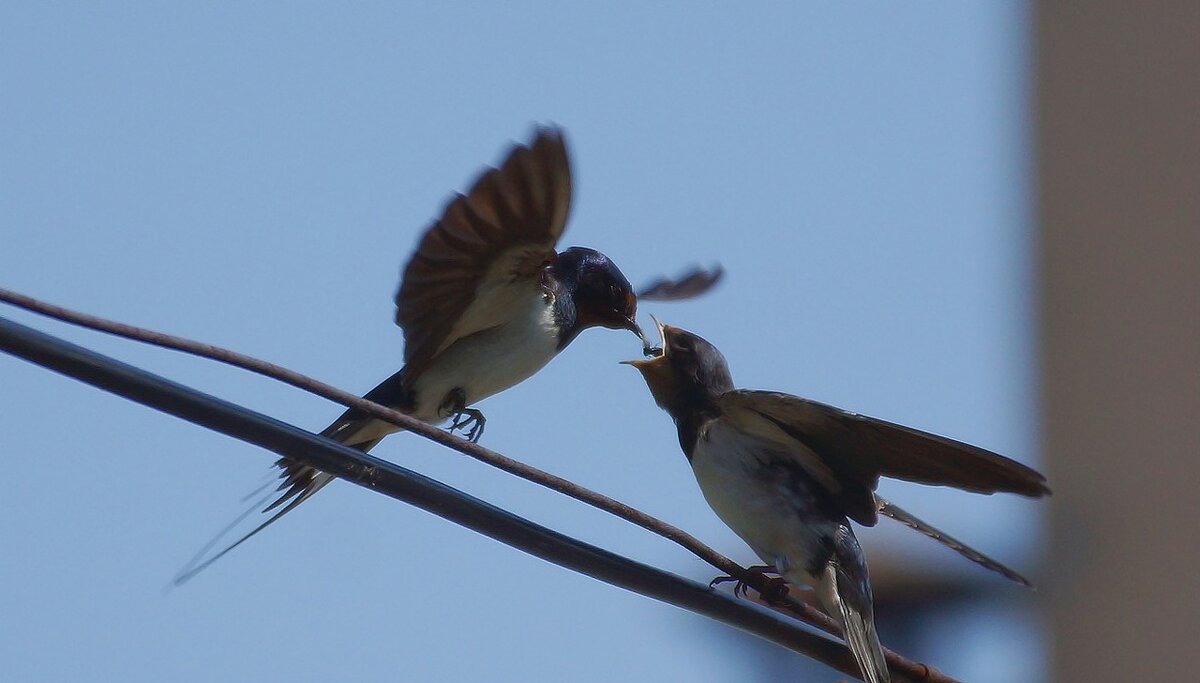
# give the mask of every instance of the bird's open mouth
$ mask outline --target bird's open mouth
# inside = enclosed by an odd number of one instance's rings
[[[666,348],[665,325],[652,315],[651,317],[655,324],[660,338],[660,344],[657,346],[650,345],[650,341],[643,336],[644,346],[643,353],[646,358],[642,359],[622,361],[623,364],[628,364],[637,367],[644,367],[664,358],[666,355]]]

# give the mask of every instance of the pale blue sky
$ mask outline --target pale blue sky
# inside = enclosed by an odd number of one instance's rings
[[[948,3],[862,7],[611,3],[589,8],[559,3],[318,4],[204,5],[5,3],[0,12],[0,285],[83,310],[236,348],[360,392],[399,367],[402,337],[391,321],[393,287],[414,240],[445,200],[539,121],[556,121],[569,131],[578,194],[564,245],[589,245],[608,253],[635,283],[698,262],[722,261],[729,277],[714,295],[694,303],[642,306],[717,343],[742,386],[785,390],[945,434],[1036,463],[1032,307],[1027,8],[1018,3]],[[731,654],[744,638],[695,626],[699,618],[552,566],[355,486],[336,485],[182,589],[163,594],[166,582],[267,474],[272,455],[0,356],[0,448],[9,477],[0,512],[0,658],[12,680],[726,680],[750,677],[754,661]],[[743,562],[751,554],[703,505],[669,424],[634,371],[615,364],[639,351],[628,333],[592,331],[532,380],[486,402],[487,445],[597,489],[680,525]],[[388,438],[375,452],[569,533],[704,582],[714,571],[666,542],[412,436]],[[323,427],[341,408],[239,371],[58,326],[5,308],[9,316],[302,426]],[[1025,571],[1035,572],[1036,503],[885,484],[883,493]],[[966,627],[957,615],[924,642],[932,664],[975,682],[1029,672],[995,655],[1029,645],[1010,625]],[[974,575],[975,569],[924,539],[893,527],[861,533],[869,558],[904,557],[927,571]],[[1021,600],[1015,619],[1037,602],[1001,584],[998,600]]]

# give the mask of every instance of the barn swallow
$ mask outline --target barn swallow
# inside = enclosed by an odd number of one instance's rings
[[[476,442],[484,429],[485,417],[471,405],[517,384],[536,373],[586,329],[594,327],[630,330],[648,346],[635,318],[638,296],[615,263],[595,249],[573,247],[557,252],[555,247],[567,223],[573,187],[563,132],[556,128],[537,128],[530,145],[515,145],[499,167],[485,169],[467,193],[454,196],[421,238],[405,268],[395,300],[395,321],[405,334],[404,366],[364,396],[432,425],[452,419],[450,427]],[[180,584],[302,503],[335,478],[284,456],[276,462],[282,483],[259,503],[270,517],[233,543],[205,559],[207,554],[249,511],[207,545],[174,581]],[[320,434],[366,452],[399,427],[350,408]],[[717,282],[721,272],[696,269],[677,284],[660,282],[644,292],[646,300],[686,299],[704,291]]]
[[[662,345],[653,358],[626,362],[640,370],[656,403],[670,414],[676,424],[679,440],[705,499],[721,519],[751,547],[761,560],[789,583],[813,586],[824,609],[839,622],[846,640],[866,680],[877,683],[890,680],[874,624],[872,592],[864,556],[849,521],[874,526],[883,503],[873,493],[881,475],[932,485],[947,485],[979,493],[1012,492],[1036,498],[1049,493],[1042,475],[1019,463],[983,449],[782,393],[735,389],[725,358],[712,344],[691,332],[659,323]]]

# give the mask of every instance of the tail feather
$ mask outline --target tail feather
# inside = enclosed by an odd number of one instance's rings
[[[282,470],[279,476],[282,480],[274,492],[268,493],[223,529],[202,548],[173,580],[174,585],[181,585],[235,548],[254,536],[300,505],[335,478],[314,468],[305,466],[284,456],[274,464]],[[401,430],[396,425],[373,418],[359,409],[349,408],[320,434],[365,452],[373,448],[384,436]],[[411,397],[406,387],[404,368],[382,382],[364,396],[368,400],[406,410],[411,406]],[[263,514],[274,513],[264,521],[216,553],[208,555],[213,548],[260,507]]]
[[[889,683],[890,675],[883,650],[877,634],[874,621],[872,592],[863,555],[857,541],[849,527],[843,523],[839,528],[835,538],[833,557],[827,565],[822,578],[825,585],[818,593],[823,595],[823,601],[830,602],[826,607],[841,622],[844,638],[868,683]]]
[[[181,585],[243,543],[259,533],[306,500],[336,477],[308,468],[313,472],[307,484],[294,483],[287,491],[261,510],[265,514],[283,505],[283,507],[254,528],[212,555],[207,555],[225,535],[229,533],[253,513],[259,506],[267,504],[276,493],[270,492],[244,512],[212,538],[180,572],[173,580],[175,586]],[[287,465],[280,464],[281,468],[294,464],[289,461]],[[287,486],[286,480],[280,487]],[[288,476],[286,471],[280,476]]]
[[[1026,578],[1014,570],[923,521],[888,501],[876,496],[879,513],[901,523],[918,532],[939,542],[969,560],[981,566],[1029,588],[1033,588],[1033,584]]]
[[[873,615],[860,612],[849,605],[844,599],[839,602],[845,638],[868,683],[888,683],[890,676],[883,651],[874,627]]]
[[[182,585],[231,551],[259,533],[304,502],[337,477],[301,464],[287,457],[282,457],[274,465],[282,470],[279,475],[281,481],[275,490],[266,494],[219,532],[189,561],[173,579],[174,586]],[[384,435],[399,430],[393,425],[369,418],[347,419],[348,413],[321,432],[323,436],[334,438],[362,451],[368,451],[376,445]],[[262,514],[273,513],[268,518],[215,553],[211,552],[221,541],[256,511]]]

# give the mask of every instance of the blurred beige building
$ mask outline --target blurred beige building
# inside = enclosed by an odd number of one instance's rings
[[[1200,486],[1200,1],[1177,0],[1168,2],[1039,2],[1036,9],[1037,144],[1039,185],[1042,399],[1045,466],[1056,493],[1049,504],[1048,604],[1053,681],[1192,681],[1200,679],[1196,662],[1200,633],[1200,504],[1196,503]]]

